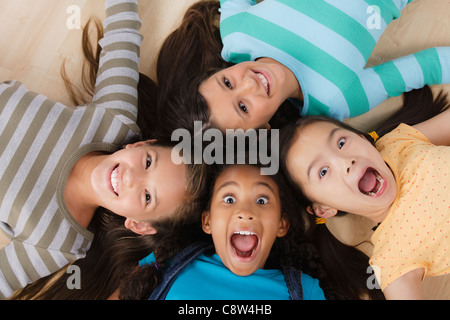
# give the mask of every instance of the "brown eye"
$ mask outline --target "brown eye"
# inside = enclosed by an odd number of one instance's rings
[[[248,113],[247,108],[241,101],[239,104],[239,108],[245,113]]]
[[[320,169],[319,173],[319,177],[321,178],[325,176],[328,170],[328,167],[324,167]]]
[[[145,195],[146,201],[147,206],[150,202],[151,198],[150,194],[146,191]]]
[[[346,140],[345,138],[341,138],[340,140],[339,138],[338,144],[338,148],[341,149],[345,144]]]
[[[233,198],[235,197],[229,196],[225,196],[223,200],[224,200],[224,202],[228,204],[232,204],[236,202],[237,201]]]
[[[230,82],[227,78],[224,77],[223,80],[224,84],[230,89],[232,89],[232,86]]]
[[[263,205],[268,203],[268,199],[265,197],[259,197],[257,200],[257,204]]]

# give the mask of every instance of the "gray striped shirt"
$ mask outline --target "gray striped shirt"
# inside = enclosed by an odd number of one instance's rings
[[[40,278],[53,273],[74,260],[84,257],[94,235],[77,223],[68,210],[64,201],[64,188],[71,169],[82,156],[93,151],[113,152],[140,134],[136,124],[139,53],[142,38],[139,32],[141,24],[137,11],[137,0],[106,0],[105,37],[99,41],[102,49],[98,74],[92,104],[75,107],[69,107],[28,90],[19,81],[9,81],[0,84],[0,228],[12,242],[0,250],[0,298],[8,297],[15,291]]]

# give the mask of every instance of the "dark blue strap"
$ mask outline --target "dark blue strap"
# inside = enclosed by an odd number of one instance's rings
[[[301,281],[302,273],[302,272],[294,268],[290,267],[283,267],[283,271],[286,283],[290,296],[291,300],[303,300],[302,279]]]
[[[208,249],[213,247],[212,243],[199,242],[195,242],[190,245],[181,251],[171,262],[168,268],[164,272],[163,278],[161,282],[153,291],[148,300],[165,300],[166,297],[173,283],[180,272],[190,263],[197,257]]]

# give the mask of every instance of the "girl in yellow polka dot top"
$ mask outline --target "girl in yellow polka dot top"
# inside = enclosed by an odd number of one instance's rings
[[[343,212],[356,214],[373,220],[378,225],[371,239],[374,249],[370,262],[386,299],[422,299],[421,281],[424,277],[442,275],[450,273],[450,168],[450,110],[445,97],[441,93],[435,100],[429,87],[405,95],[404,107],[374,134],[365,135],[340,122],[322,117],[306,117],[299,120],[296,125],[283,130],[280,137],[282,166],[295,188],[304,199],[307,212],[319,218],[328,218]],[[334,257],[350,264],[352,259],[336,252]],[[328,242],[326,248],[328,256],[332,256],[333,246]],[[322,219],[316,229],[327,228]],[[334,269],[335,277],[346,277]]]

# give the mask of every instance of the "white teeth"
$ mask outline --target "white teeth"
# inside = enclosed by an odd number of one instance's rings
[[[262,82],[265,88],[266,93],[269,93],[268,81],[265,76],[260,73],[257,73],[258,76]]]
[[[255,233],[248,231],[237,231],[235,232],[234,233],[234,234],[247,235],[256,235]]]
[[[110,181],[111,179],[111,184],[113,189],[116,194],[118,193],[117,190],[118,185],[117,176],[117,167],[112,171]]]
[[[383,185],[384,181],[384,179],[380,176],[378,172],[376,172],[375,175],[376,178],[380,183],[378,190],[377,190],[374,192],[369,192],[368,195],[371,196],[372,196],[379,192],[379,191]]]

